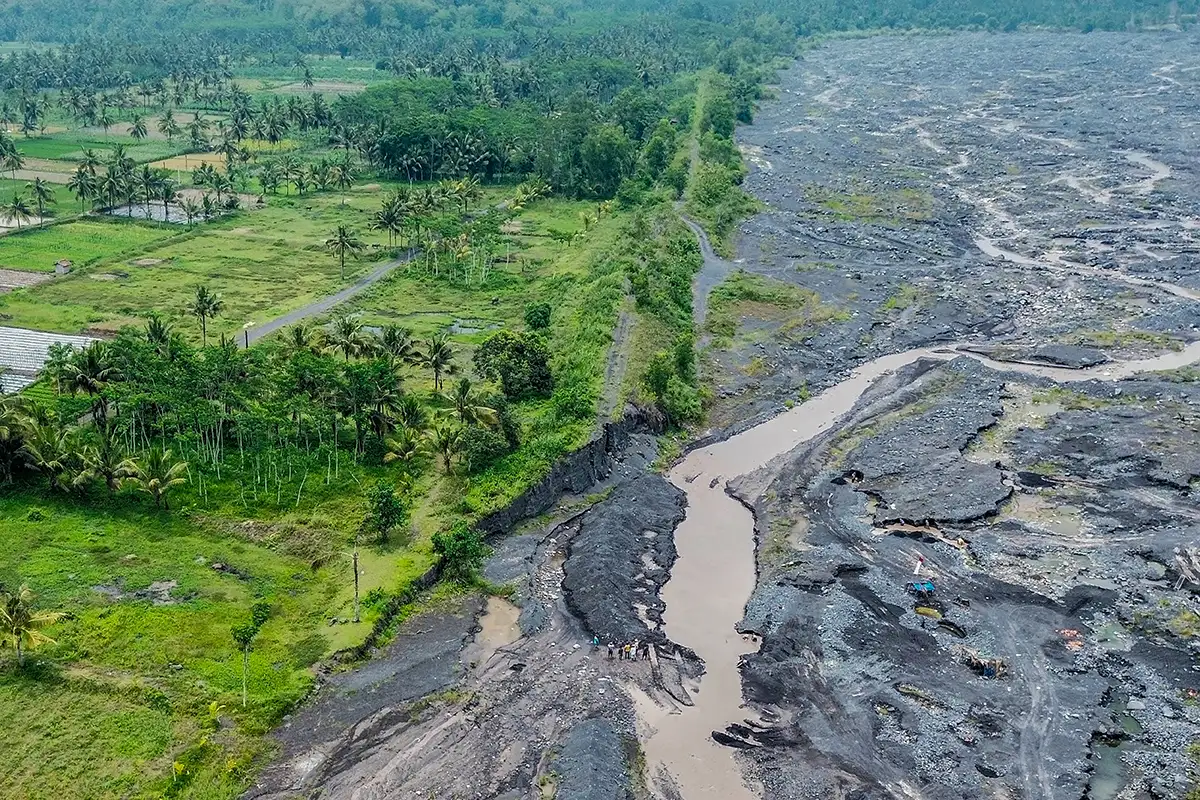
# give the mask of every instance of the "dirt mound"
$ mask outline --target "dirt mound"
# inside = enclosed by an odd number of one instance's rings
[[[657,592],[667,580],[676,556],[673,530],[684,517],[684,494],[658,475],[646,475],[616,488],[608,499],[591,509],[580,521],[579,531],[572,540],[564,569],[563,588],[568,605],[589,633],[600,637],[602,642],[623,644],[635,641],[665,643],[666,637],[661,631],[663,604]]]

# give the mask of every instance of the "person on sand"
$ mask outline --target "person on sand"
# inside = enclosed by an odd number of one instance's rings
[[[614,655],[614,646],[613,642],[609,641],[607,645],[608,655],[608,659],[613,661]]]

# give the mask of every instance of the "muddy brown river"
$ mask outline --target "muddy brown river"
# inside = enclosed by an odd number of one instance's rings
[[[995,361],[955,346],[912,350],[879,358],[858,368],[847,379],[785,413],[718,444],[692,451],[669,472],[669,480],[688,495],[686,518],[675,531],[678,559],[663,590],[665,631],[672,641],[690,648],[705,662],[706,672],[691,691],[694,706],[669,710],[639,702],[640,725],[652,788],[661,797],[676,792],[685,800],[747,800],[763,796],[759,787],[747,785],[731,749],[715,743],[711,733],[755,716],[743,703],[739,661],[744,654],[755,651],[756,644],[735,630],[756,581],[754,523],[752,512],[725,492],[727,481],[763,467],[830,428],[851,409],[864,392],[877,378],[922,358],[948,359],[964,354],[996,369],[1034,375],[1060,382],[1088,380],[1119,380],[1143,372],[1175,369],[1200,362],[1199,341],[1179,351],[1147,359],[1113,362],[1087,369],[1075,370]]]

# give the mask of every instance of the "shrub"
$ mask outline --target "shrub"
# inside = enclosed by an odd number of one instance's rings
[[[572,381],[563,383],[554,394],[553,403],[555,414],[559,419],[570,420],[586,419],[595,412],[595,397],[589,386],[584,381]]]
[[[670,356],[666,352],[660,351],[653,356],[643,377],[643,382],[647,389],[656,399],[661,401],[666,395],[670,381],[674,374]]]
[[[488,554],[489,549],[484,542],[482,536],[463,521],[458,521],[447,531],[435,533],[432,538],[433,549],[440,559],[443,577],[447,580],[467,584],[474,581],[478,569]]]
[[[672,376],[669,380],[666,391],[660,402],[660,406],[662,410],[673,424],[697,421],[703,417],[703,411],[698,391],[676,376]]]
[[[549,365],[549,351],[544,340],[536,334],[503,330],[490,335],[478,348],[474,356],[474,363],[477,371],[486,378],[499,382],[506,397],[511,400],[518,400],[534,397],[549,397],[553,390],[554,382]]]
[[[410,509],[408,501],[388,482],[381,480],[376,482],[368,492],[368,509],[362,524],[362,529],[377,534],[380,540],[386,542],[391,531],[407,522],[409,517]]]
[[[552,309],[549,303],[543,302],[531,303],[525,308],[524,318],[526,325],[532,330],[544,330],[550,327]]]
[[[485,427],[472,425],[467,427],[463,432],[460,441],[459,456],[469,474],[481,471],[510,452],[509,444],[503,434]]]

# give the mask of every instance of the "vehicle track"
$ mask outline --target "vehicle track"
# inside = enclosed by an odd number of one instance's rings
[[[322,314],[356,296],[386,277],[396,268],[409,263],[416,257],[418,250],[410,249],[400,257],[377,265],[372,270],[349,286],[334,294],[321,298],[314,302],[262,324],[247,328],[239,341],[239,346],[245,347],[297,322]]]

